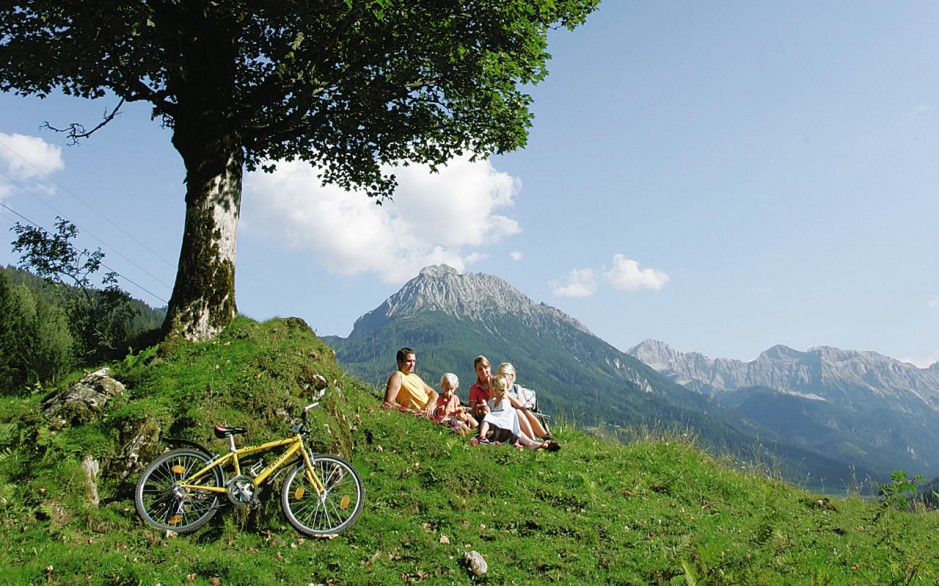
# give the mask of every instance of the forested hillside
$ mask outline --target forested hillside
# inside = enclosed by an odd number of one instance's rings
[[[14,393],[18,387],[55,381],[73,369],[91,366],[101,361],[123,357],[130,348],[152,344],[165,314],[165,309],[154,309],[142,302],[111,290],[83,289],[51,282],[14,267],[0,267],[0,393]]]

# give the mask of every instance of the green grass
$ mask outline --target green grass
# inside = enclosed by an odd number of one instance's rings
[[[215,342],[150,348],[113,367],[128,390],[84,423],[53,431],[39,414],[45,392],[0,398],[0,557],[4,584],[475,584],[933,584],[939,582],[939,512],[911,512],[864,497],[826,498],[711,458],[688,439],[637,433],[628,445],[600,439],[562,422],[552,429],[564,448],[558,453],[518,451],[506,446],[479,447],[423,419],[381,407],[378,392],[345,375],[326,346],[299,320],[274,320],[261,324],[240,318]],[[140,469],[127,469],[126,445],[142,428],[191,439],[220,450],[225,447],[210,434],[214,423],[248,426],[252,443],[286,434],[290,415],[308,400],[316,374],[330,382],[321,407],[314,411],[319,432],[316,449],[349,457],[364,479],[367,505],[353,529],[332,540],[303,539],[283,518],[275,486],[258,511],[224,511],[194,535],[171,537],[149,529],[137,519],[131,495]],[[98,506],[91,505],[91,490],[81,463],[89,454],[101,463]],[[462,560],[471,549],[483,554],[490,568],[484,577],[475,577]],[[161,448],[156,444],[140,450],[144,462]]]

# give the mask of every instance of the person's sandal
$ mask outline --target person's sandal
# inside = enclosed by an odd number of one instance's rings
[[[546,449],[551,452],[555,452],[561,450],[561,446],[557,441],[553,440],[552,440],[545,443],[547,443]]]

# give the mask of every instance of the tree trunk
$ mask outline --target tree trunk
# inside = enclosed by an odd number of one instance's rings
[[[238,37],[241,24],[224,10],[213,8],[215,2],[156,2],[153,17],[167,33],[164,41],[172,58],[168,63],[166,87],[175,102],[165,105],[173,122],[173,145],[182,157],[186,171],[186,219],[176,279],[163,327],[164,338],[203,340],[215,337],[236,315],[235,290],[236,239],[241,204],[244,146],[240,130],[244,124],[237,118],[240,107],[236,102],[236,65],[239,61]]]
[[[164,338],[184,338],[190,340],[205,340],[216,336],[236,316],[235,289],[236,240],[242,191],[243,155],[239,141],[233,136],[208,138],[197,132],[187,133],[177,125],[173,142],[183,157],[187,172],[186,219],[176,279],[163,327]]]

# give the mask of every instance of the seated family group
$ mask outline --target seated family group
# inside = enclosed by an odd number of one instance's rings
[[[424,414],[436,422],[448,424],[456,431],[465,435],[476,429],[478,433],[473,443],[507,443],[532,450],[545,449],[556,452],[560,446],[541,421],[522,401],[523,389],[515,382],[516,374],[514,367],[508,363],[500,364],[496,376],[492,375],[490,362],[483,356],[475,357],[474,368],[478,380],[469,389],[469,411],[465,409],[456,393],[459,385],[458,377],[452,373],[443,374],[439,394],[415,373],[416,355],[411,348],[401,348],[396,355],[397,369],[388,379],[384,400],[386,406],[396,406]]]

